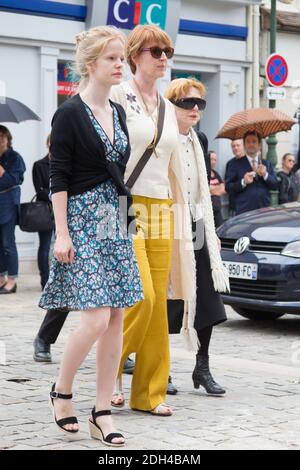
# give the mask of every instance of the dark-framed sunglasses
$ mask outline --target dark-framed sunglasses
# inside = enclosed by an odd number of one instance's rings
[[[157,46],[153,46],[149,48],[143,48],[142,50],[143,52],[147,52],[149,51],[152,57],[159,60],[164,52],[166,56],[169,60],[170,59],[173,57],[174,53],[174,48],[170,47],[160,48],[162,47]]]
[[[197,104],[197,106],[201,111],[205,109],[206,105],[206,100],[202,99],[203,98],[191,97],[187,97],[189,98],[184,98],[177,100],[171,100],[171,101],[174,105],[183,109],[190,110],[192,110]]]

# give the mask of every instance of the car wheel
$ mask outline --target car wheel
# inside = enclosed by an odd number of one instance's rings
[[[255,310],[255,311],[243,308],[238,307],[234,307],[234,310],[240,315],[248,319],[253,320],[259,320],[266,321],[270,320],[271,321],[281,317],[285,314],[284,313],[274,312],[259,311]]]

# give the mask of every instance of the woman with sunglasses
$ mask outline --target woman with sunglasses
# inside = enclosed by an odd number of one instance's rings
[[[208,182],[210,171],[209,159],[206,159],[207,165],[205,166],[205,157],[207,157],[207,139],[203,133],[197,135],[193,128],[200,120],[200,113],[205,107],[206,103],[203,97],[206,91],[205,86],[200,82],[192,78],[173,80],[166,91],[165,95],[175,106],[181,142],[181,155],[185,168],[185,182],[188,188],[189,203],[193,236],[196,267],[197,292],[194,304],[190,309],[188,315],[184,315],[184,332],[187,326],[194,329],[195,334],[193,348],[197,349],[196,364],[192,377],[196,390],[201,384],[209,394],[220,395],[225,393],[224,389],[214,381],[209,369],[209,347],[213,326],[226,320],[226,315],[223,303],[219,293],[229,290],[228,276],[223,267],[219,247],[219,241],[216,234],[211,200]],[[177,318],[181,324],[185,306],[181,300],[170,300],[168,306],[170,332],[175,332],[172,320]]]
[[[112,399],[112,405],[121,408],[125,404],[121,383],[121,373],[125,359],[132,353],[136,353],[136,360],[131,389],[130,408],[140,411],[146,411],[154,415],[168,416],[172,415],[172,408],[165,403],[169,372],[169,345],[167,311],[167,296],[170,268],[174,294],[179,298],[191,298],[195,288],[195,270],[192,250],[184,251],[187,239],[192,242],[191,230],[180,240],[173,240],[173,215],[171,193],[174,201],[185,207],[187,203],[187,194],[182,186],[183,176],[183,168],[178,152],[178,129],[174,109],[171,103],[158,95],[157,80],[165,75],[168,61],[173,55],[174,50],[170,37],[158,27],[151,25],[139,25],[129,34],[127,42],[127,59],[133,75],[131,80],[113,88],[112,99],[122,105],[126,111],[131,147],[131,154],[125,173],[125,182],[129,178],[148,146],[157,139],[159,125],[160,99],[165,103],[165,114],[160,138],[151,156],[131,189],[136,212],[138,232],[134,239],[134,246],[143,286],[144,300],[125,310],[123,345],[123,349],[116,392]]]

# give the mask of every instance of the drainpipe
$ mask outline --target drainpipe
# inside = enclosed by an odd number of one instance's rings
[[[260,106],[260,14],[259,5],[255,5],[251,8],[253,8],[253,69],[252,67],[253,72],[252,87],[253,107],[255,108]]]
[[[277,9],[276,0],[271,0],[271,13],[270,36],[270,54],[275,53],[276,51],[276,46],[277,24],[277,13],[276,15]],[[276,149],[277,142],[276,134],[273,134],[268,137],[267,142],[268,146],[268,150],[266,158],[271,162],[274,168],[276,167],[278,159]],[[276,100],[269,100],[269,108],[276,108]]]
[[[252,80],[253,82],[253,71],[252,73],[253,66],[252,61],[253,63],[253,20],[252,16],[253,6],[249,5],[247,8],[247,21],[248,33],[246,47],[246,61],[250,62],[250,66],[246,68],[246,101],[245,105],[247,109],[252,107],[252,98],[253,92],[252,94],[253,85]]]

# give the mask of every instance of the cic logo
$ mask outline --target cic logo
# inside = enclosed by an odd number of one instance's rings
[[[107,25],[113,25],[120,28],[127,29],[132,29],[139,24],[152,24],[165,29],[167,9],[167,0],[109,0],[109,5],[107,21]]]

